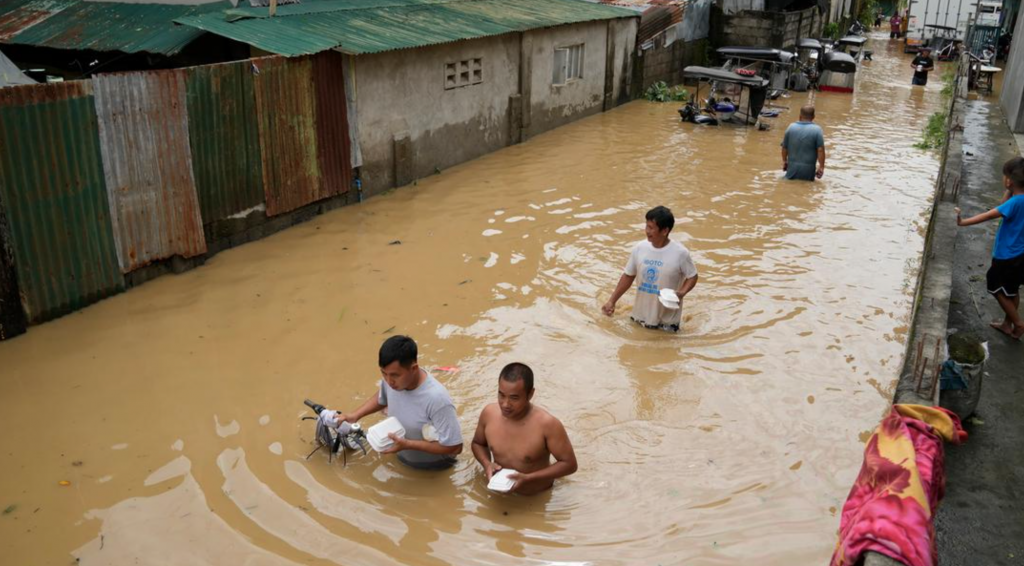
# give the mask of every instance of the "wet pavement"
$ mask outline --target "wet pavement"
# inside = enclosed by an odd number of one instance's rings
[[[986,290],[985,274],[990,264],[992,245],[998,222],[989,222],[979,226],[959,228],[956,238],[953,282],[948,328],[970,332],[988,341],[990,352],[976,416],[964,423],[970,439],[961,447],[946,445],[947,494],[936,516],[937,545],[941,563],[946,566],[1024,564],[1024,415],[1021,411],[1024,391],[1024,344],[1013,342],[987,326],[990,321],[1002,320],[1002,311]],[[1017,146],[1005,123],[996,98],[967,101],[964,125],[964,168],[959,203],[965,217],[990,209],[999,204],[1003,194],[1001,167],[1006,160],[1019,154]]]
[[[938,156],[912,148],[928,115],[941,107],[941,81],[911,89],[909,62],[897,43],[873,38],[875,57],[860,74],[856,94],[793,94],[772,130],[680,124],[675,105],[633,102],[246,246],[222,253],[191,273],[161,278],[0,345],[0,509],[0,552],[8,563],[105,564],[440,564],[532,562],[575,564],[808,564],[825,562],[832,553],[841,505],[861,464],[862,443],[887,408],[902,359]],[[305,398],[350,410],[376,388],[376,348],[392,333],[409,333],[420,342],[421,360],[450,389],[468,442],[481,408],[496,397],[497,371],[511,360],[531,364],[537,375],[537,402],[562,419],[576,448],[581,471],[538,498],[502,497],[487,492],[468,448],[453,471],[436,474],[406,470],[390,458],[357,457],[345,467],[309,453],[312,428],[300,420]],[[660,203],[673,208],[678,220],[673,236],[691,248],[701,280],[684,305],[683,329],[677,336],[638,328],[628,320],[631,292],[611,320],[599,313],[642,231],[644,211]],[[824,180],[812,184],[781,180],[779,143],[785,127],[807,100],[815,102],[830,156]]]

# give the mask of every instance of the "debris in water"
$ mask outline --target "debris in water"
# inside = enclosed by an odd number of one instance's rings
[[[392,326],[382,332],[381,334],[388,334],[395,330],[396,326]]]
[[[71,482],[67,480],[62,480],[57,483],[61,486],[65,486],[66,487],[71,485]]]
[[[17,506],[18,505],[12,504],[5,508],[2,513],[5,515],[11,514],[12,513],[16,510]]]
[[[72,466],[79,467],[83,465],[83,462],[81,461],[74,461],[73,463],[72,461]]]
[[[985,422],[981,419],[975,416],[972,416],[967,422],[973,425],[975,425],[980,426],[985,424]]]
[[[466,279],[457,284],[460,285],[460,286],[468,283],[472,281],[472,279]]]
[[[390,246],[396,245],[400,245],[402,244],[401,240],[394,240],[390,242],[387,244]]]

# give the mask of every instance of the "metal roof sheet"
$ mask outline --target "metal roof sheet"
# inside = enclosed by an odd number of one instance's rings
[[[267,17],[265,8],[247,8],[177,18],[176,22],[249,44],[265,51],[287,56],[298,56],[333,49],[352,54],[364,54],[431,45],[567,24],[638,16],[636,11],[576,0],[322,0],[279,7],[275,17]]]
[[[209,224],[261,205],[264,201],[262,171],[253,79],[249,61],[199,66],[188,69],[187,85],[187,110],[193,169],[203,224]]]
[[[207,251],[192,167],[187,112],[185,76],[188,71],[163,70],[157,71],[98,75],[92,79],[104,171],[111,208],[114,239],[122,272],[128,273],[153,261],[174,256],[194,257]]]
[[[319,167],[312,59],[306,58],[292,61],[281,57],[269,57],[255,62],[259,69],[254,81],[267,216],[275,216],[301,207],[331,195],[323,193],[322,177]]]
[[[77,0],[6,0],[0,4],[0,41],[4,41],[13,36],[46,19],[73,4]]]
[[[71,81],[0,89],[0,186],[9,222],[24,310],[30,322],[42,322],[80,308],[119,291],[125,286],[115,251],[112,222],[104,176],[92,85],[90,81]]]
[[[0,42],[5,43],[74,50],[117,51],[128,53],[145,52],[172,56],[203,34],[202,30],[172,23],[177,18],[222,11],[231,5],[227,2],[199,5],[145,4],[102,2],[87,2],[79,0],[6,0],[0,3]]]

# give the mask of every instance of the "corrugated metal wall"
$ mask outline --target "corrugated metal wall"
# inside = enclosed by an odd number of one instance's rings
[[[93,78],[105,177],[111,201],[115,240],[122,272],[128,273],[153,261],[179,255],[192,258],[207,251],[193,175],[186,102],[185,71],[172,70],[99,75]]]
[[[264,193],[252,71],[250,61],[193,68],[187,80],[189,133],[191,143],[193,168],[203,222],[207,224],[253,208],[264,202]]]
[[[267,215],[272,216],[287,212],[328,196],[323,189],[317,156],[317,140],[312,63],[310,58],[290,60],[276,57],[255,60],[259,72],[255,77],[255,84],[264,186],[266,195]]]
[[[351,155],[348,122],[347,118],[345,82],[343,71],[343,55],[333,51],[328,51],[312,57],[314,82],[316,101],[316,117],[318,161],[322,177],[323,189],[327,196],[342,194],[348,191],[352,181]]]
[[[23,86],[0,89],[0,183],[10,227],[24,309],[30,322],[38,322],[75,310],[120,290],[124,284],[116,257],[110,213],[104,181],[92,87],[88,81]]]
[[[348,190],[352,179],[351,148],[341,55],[332,52],[298,59],[270,58],[186,69],[97,75],[91,80],[0,89],[0,193],[6,209],[22,306],[30,322],[39,322],[76,310],[124,288],[124,275],[151,262],[177,255],[192,257],[207,252],[203,226],[267,203],[267,216],[275,216]]]

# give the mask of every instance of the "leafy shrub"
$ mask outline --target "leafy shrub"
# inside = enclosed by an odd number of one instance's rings
[[[670,89],[664,81],[658,81],[651,85],[645,93],[645,98],[650,101],[656,102],[683,101],[689,97],[689,93],[686,89],[679,87]]]
[[[839,39],[840,30],[838,22],[831,22],[825,26],[822,33],[825,38],[835,39]]]
[[[913,146],[919,149],[937,149],[944,146],[946,139],[946,126],[947,116],[946,112],[936,112],[930,116],[927,123],[922,132],[922,139]]]

